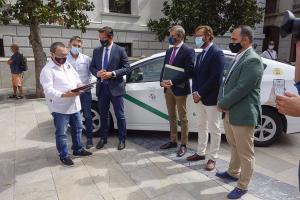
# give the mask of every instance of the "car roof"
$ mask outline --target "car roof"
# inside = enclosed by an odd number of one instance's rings
[[[263,63],[267,65],[276,66],[280,67],[279,66],[283,67],[292,68],[294,69],[294,66],[284,63],[277,61],[272,60],[264,58],[262,58]],[[161,53],[157,53],[142,59],[132,63],[131,64],[132,67],[136,65],[144,62],[150,60],[161,57],[165,56],[165,52],[159,52]],[[234,56],[237,54],[230,52],[232,51],[226,50],[222,50],[225,55]],[[195,52],[198,53],[202,52],[202,49],[195,49]]]

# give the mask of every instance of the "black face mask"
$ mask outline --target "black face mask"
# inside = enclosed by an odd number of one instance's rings
[[[107,47],[109,44],[108,40],[100,40],[100,42],[103,47]]]
[[[239,43],[229,43],[229,49],[230,49],[232,53],[238,53],[242,48],[241,44]]]
[[[55,57],[54,59],[56,63],[57,61],[57,65],[58,64],[62,65],[65,64],[67,58],[66,57],[62,58]]]

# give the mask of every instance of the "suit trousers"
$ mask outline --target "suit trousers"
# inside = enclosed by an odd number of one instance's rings
[[[170,138],[171,142],[177,142],[178,138],[177,125],[177,110],[178,112],[181,129],[181,144],[185,146],[188,142],[188,122],[186,105],[187,95],[183,96],[175,96],[171,89],[167,89],[165,93],[165,96],[168,113],[169,117],[170,133]]]
[[[220,147],[221,137],[220,123],[221,115],[219,111],[217,110],[217,106],[208,106],[204,105],[201,101],[197,104],[198,111],[197,115],[198,129],[198,146],[197,151],[198,155],[205,155],[208,142],[209,134],[208,136],[209,132],[211,137],[209,157],[213,160],[215,161],[216,160],[218,156],[218,152]]]
[[[98,97],[98,108],[100,113],[101,123],[101,129],[100,127],[101,132],[100,137],[106,141],[108,136],[110,122],[109,119],[109,113],[110,103],[112,103],[117,121],[119,137],[119,141],[124,142],[126,139],[126,123],[124,111],[124,102],[123,95],[117,96],[112,96],[108,84],[102,83],[100,84],[102,84],[99,96]]]
[[[231,147],[231,157],[228,170],[227,172],[232,176],[239,178],[237,187],[241,189],[247,189],[251,178],[253,173],[255,161],[254,150],[254,138],[255,126],[240,126],[232,125],[229,121],[229,112],[225,112],[224,125],[226,136],[228,142]]]

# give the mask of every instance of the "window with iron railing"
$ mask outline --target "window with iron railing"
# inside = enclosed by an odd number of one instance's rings
[[[272,14],[277,12],[277,0],[266,0],[265,14]]]
[[[131,14],[131,0],[109,0],[109,11],[115,13]]]

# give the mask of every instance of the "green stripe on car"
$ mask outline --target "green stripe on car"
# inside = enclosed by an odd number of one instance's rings
[[[129,101],[142,108],[162,118],[166,120],[169,120],[169,116],[166,114],[152,107],[137,99],[127,94],[125,94],[124,98]]]

